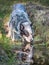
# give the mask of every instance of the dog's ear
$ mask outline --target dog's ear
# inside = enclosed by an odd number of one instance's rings
[[[22,31],[24,29],[24,25],[22,24],[20,24],[20,30]]]

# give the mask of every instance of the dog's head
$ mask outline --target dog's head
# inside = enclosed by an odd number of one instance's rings
[[[21,24],[20,25],[20,33],[23,38],[24,39],[28,42],[32,42],[33,40],[33,35],[32,37],[33,32],[32,34],[32,30],[31,26],[32,28],[31,24],[27,23],[29,22],[25,22]]]

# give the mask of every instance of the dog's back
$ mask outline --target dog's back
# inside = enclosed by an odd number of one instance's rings
[[[25,12],[26,12],[26,9],[24,5],[22,4],[14,4],[13,6],[13,10],[19,10],[17,9],[22,10]]]
[[[26,15],[27,17],[27,13],[25,13],[26,11],[26,9],[24,5],[20,4],[16,4],[12,6],[14,7],[13,8],[10,19],[10,25],[12,23],[13,26],[17,26],[18,24],[21,20],[23,18],[24,21],[25,17]]]

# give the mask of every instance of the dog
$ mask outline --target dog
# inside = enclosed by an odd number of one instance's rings
[[[29,17],[26,11],[26,9],[24,5],[20,3],[18,4],[13,5],[13,9],[11,14],[10,15],[10,19],[8,23],[8,30],[9,28],[8,32],[7,37],[10,37],[12,40],[13,41],[17,39],[23,39],[23,42],[25,39],[28,43],[29,42],[33,41],[33,35],[32,28],[32,24],[30,20],[29,21]]]

